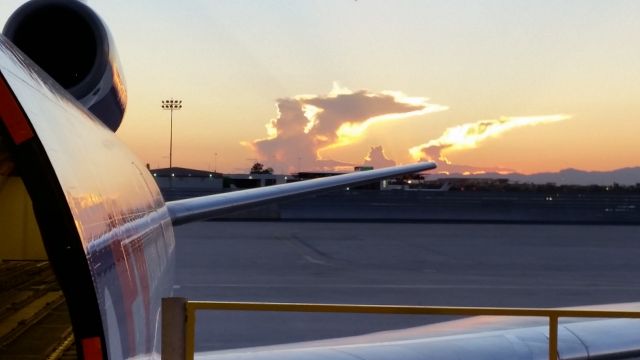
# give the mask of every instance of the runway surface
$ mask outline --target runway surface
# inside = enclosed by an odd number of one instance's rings
[[[176,228],[177,262],[175,295],[197,300],[296,302],[370,304],[535,307],[555,307],[640,301],[640,226],[520,225],[486,224],[431,224],[283,222],[203,222]],[[415,326],[451,319],[442,317],[374,315],[219,312],[198,314],[197,350],[223,349],[345,336],[382,330]]]

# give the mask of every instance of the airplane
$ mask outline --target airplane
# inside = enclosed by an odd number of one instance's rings
[[[426,162],[222,194],[165,202],[150,172],[114,134],[122,122],[127,100],[126,87],[113,40],[106,25],[91,8],[78,0],[32,0],[17,9],[8,20],[0,40],[0,212],[10,216],[0,219],[1,249],[21,247],[24,256],[44,256],[50,262],[67,303],[79,357],[87,360],[160,358],[161,299],[171,296],[176,243],[173,227],[245,208],[435,168],[435,163]],[[324,359],[530,359],[546,357],[546,328],[535,319],[515,320],[471,318],[429,326],[347,338],[261,348],[197,354],[201,359],[278,359],[287,358]],[[633,320],[585,320],[562,324],[559,331],[559,359],[612,358],[637,358],[640,354],[640,323]]]

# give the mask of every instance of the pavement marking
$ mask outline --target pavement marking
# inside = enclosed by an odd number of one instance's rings
[[[314,264],[329,266],[335,266],[335,264],[331,263],[331,257],[327,254],[321,251],[300,238],[297,234],[293,234],[289,236],[276,236],[276,239],[283,240],[294,249],[300,255],[307,261]]]

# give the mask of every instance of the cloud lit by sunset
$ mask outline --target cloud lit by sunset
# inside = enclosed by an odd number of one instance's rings
[[[572,116],[564,114],[556,114],[554,115],[520,117],[502,117],[498,119],[484,120],[459,125],[448,128],[444,132],[439,138],[431,140],[423,144],[415,146],[409,149],[411,156],[416,160],[424,159],[437,161],[437,160],[450,164],[444,153],[450,151],[464,150],[476,148],[482,142],[488,139],[497,137],[504,133],[517,128],[528,126],[532,126],[557,122],[569,119]]]
[[[334,170],[336,164],[360,165],[371,147],[382,145],[387,157],[400,164],[427,157],[424,148],[437,160],[442,155],[457,164],[486,169],[497,168],[529,173],[561,170],[569,167],[595,171],[637,166],[640,153],[636,134],[640,133],[640,118],[637,44],[640,39],[638,1],[603,2],[507,1],[488,7],[461,1],[355,1],[336,0],[288,2],[291,11],[283,11],[281,6],[259,6],[249,1],[191,1],[173,7],[171,2],[142,0],[131,3],[136,11],[124,11],[117,1],[89,1],[91,5],[108,24],[120,54],[130,99],[123,123],[117,134],[144,162],[155,168],[168,167],[171,142],[174,166],[229,172],[246,172],[256,158],[279,172],[318,169]],[[464,123],[506,115],[553,114],[568,113],[576,119],[543,126],[518,128],[495,140],[480,139],[475,150],[461,150],[466,141],[436,141],[445,130]],[[184,100],[185,107],[172,118],[160,108],[158,101],[172,97]],[[24,0],[2,0],[0,4],[3,22]],[[333,79],[342,80],[353,89],[330,85]],[[425,14],[448,14],[444,16],[425,19]],[[433,105],[420,95],[451,108]],[[394,94],[382,90],[400,90],[406,94]],[[412,155],[406,149],[419,144]],[[433,114],[414,116],[431,111],[441,111]]]
[[[323,159],[321,154],[323,150],[347,145],[360,139],[372,124],[390,121],[446,110],[446,106],[427,103],[428,99],[420,97],[409,97],[399,92],[374,92],[366,90],[352,91],[334,84],[333,90],[327,95],[301,95],[290,98],[278,99],[277,104],[277,118],[273,119],[266,125],[268,138],[242,143],[254,150],[259,160],[279,167],[286,168],[290,171],[304,169],[334,169],[347,163]]]

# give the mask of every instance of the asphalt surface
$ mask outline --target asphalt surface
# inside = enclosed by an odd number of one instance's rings
[[[536,307],[555,307],[640,301],[640,226],[520,225],[488,224],[404,224],[293,222],[203,222],[176,228],[177,264],[175,294],[194,300],[254,301],[368,304]],[[447,317],[373,315],[223,312],[202,312],[198,314],[197,350],[213,350],[346,336],[388,329],[403,328],[452,319]]]

